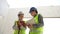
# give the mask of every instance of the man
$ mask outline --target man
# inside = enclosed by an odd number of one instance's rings
[[[30,30],[29,34],[43,34],[43,24],[44,26],[43,18],[39,13],[38,15],[37,9],[35,7],[31,7],[33,8],[30,8],[30,12],[29,12],[33,17],[34,21],[35,19],[35,24],[29,24],[29,26],[27,26],[31,29]]]
[[[18,21],[15,21],[15,23],[13,27],[14,31],[15,29],[14,34],[25,34],[26,26],[25,21],[23,21],[24,14],[21,12],[19,12],[18,17]]]

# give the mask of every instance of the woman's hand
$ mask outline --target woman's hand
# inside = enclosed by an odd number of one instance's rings
[[[22,25],[19,20],[18,25],[18,26],[22,26]]]

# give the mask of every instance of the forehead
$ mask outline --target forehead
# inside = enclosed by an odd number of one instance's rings
[[[20,16],[24,16],[24,14],[19,14],[21,15],[17,15]]]
[[[35,13],[35,11],[30,12],[33,13]]]

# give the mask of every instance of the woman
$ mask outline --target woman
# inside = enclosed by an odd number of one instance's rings
[[[15,23],[13,27],[14,31],[15,29],[14,34],[25,34],[26,25],[24,20],[23,22],[24,14],[21,12],[19,12],[18,17],[18,21],[15,21]]]

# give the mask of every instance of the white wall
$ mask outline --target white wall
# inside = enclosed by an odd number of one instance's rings
[[[60,6],[39,6],[41,7],[36,7],[38,11],[39,14],[42,14],[43,17],[60,17]],[[8,11],[8,15],[12,15],[12,14],[17,16],[18,12],[21,11],[23,12],[25,17],[31,17],[30,13],[29,12],[30,8],[29,7],[27,8],[9,8]]]
[[[60,17],[60,6],[40,6],[40,7],[36,7],[39,13],[43,15],[43,17]],[[6,9],[2,9],[2,10],[0,10],[0,15],[6,17],[7,15],[10,15],[10,14],[12,15],[13,14],[13,15],[17,15],[19,11],[21,11],[24,12],[25,15],[25,17],[31,17],[31,15],[29,14],[29,10],[30,8],[28,7],[28,8],[6,8]],[[14,14],[13,13],[14,13]],[[27,14],[28,14],[28,15]]]
[[[0,16],[0,34],[3,34],[3,22],[4,20],[2,16]]]
[[[45,22],[44,30],[44,34],[60,34],[60,18],[44,18],[44,24]]]
[[[30,7],[35,6],[33,7],[44,6],[59,6],[60,4],[60,0],[7,0],[9,5],[10,5],[10,8],[21,8]]]
[[[9,11],[5,11],[8,10],[9,7],[7,1],[8,0],[0,0],[0,16],[5,16],[8,12]]]

